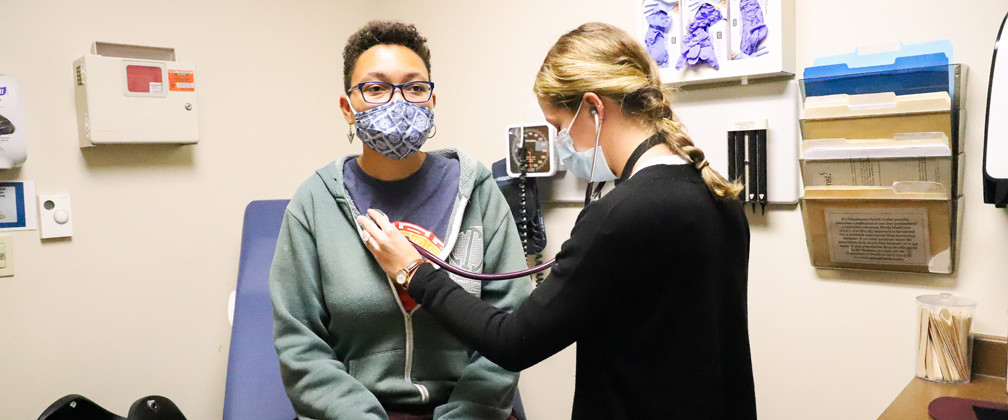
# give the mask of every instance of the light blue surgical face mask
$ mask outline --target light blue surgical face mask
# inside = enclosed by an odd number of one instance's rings
[[[569,132],[581,109],[580,104],[568,127],[560,130],[557,136],[556,147],[557,156],[570,172],[577,177],[592,182],[599,182],[615,180],[616,176],[609,167],[605,158],[604,153],[598,143],[600,131],[596,123],[596,136],[594,148],[579,153],[574,149],[573,140]]]
[[[415,153],[427,140],[433,126],[433,112],[430,108],[400,100],[395,100],[367,110],[359,112],[354,111],[351,104],[351,109],[354,113],[356,134],[366,146],[392,159],[403,159]]]

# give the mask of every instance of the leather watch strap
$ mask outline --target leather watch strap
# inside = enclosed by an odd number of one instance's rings
[[[425,259],[420,258],[411,262],[397,273],[396,279],[396,283],[405,288],[407,288],[411,279],[413,275],[416,271],[422,264],[427,263]]]

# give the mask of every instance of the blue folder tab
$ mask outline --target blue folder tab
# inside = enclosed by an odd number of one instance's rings
[[[920,56],[941,53],[945,55],[945,61],[938,63],[934,63],[930,65],[950,64],[953,57],[953,45],[950,39],[930,42],[905,45],[900,42],[898,50],[861,54],[860,49],[856,49],[853,53],[814,58],[813,67],[841,64],[845,64],[851,67],[866,67],[893,64],[898,57]]]
[[[858,94],[892,92],[898,95],[947,91],[953,96],[954,82],[954,68],[950,66],[953,48],[950,39],[925,43],[906,45],[900,44],[899,50],[868,54],[855,53],[816,58],[813,66],[805,69],[803,73],[803,88],[806,97],[839,94]]]
[[[916,67],[904,66],[896,69],[884,70],[865,68],[863,72],[853,73],[824,77],[802,79],[805,97],[820,96],[838,94],[862,94],[892,92],[898,95],[904,95],[945,91],[954,97],[954,65],[939,65],[938,66]]]
[[[943,53],[932,53],[923,55],[905,56],[893,58],[893,61],[887,64],[883,64],[867,66],[856,66],[845,63],[831,64],[806,68],[803,73],[803,77],[807,79],[857,74],[924,67],[945,66],[950,64],[947,56]]]

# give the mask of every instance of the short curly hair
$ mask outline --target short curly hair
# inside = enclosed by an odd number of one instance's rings
[[[344,91],[349,90],[353,71],[359,56],[364,52],[374,46],[383,44],[403,46],[413,51],[422,59],[429,75],[431,70],[430,59],[430,52],[427,46],[427,39],[418,32],[415,25],[392,21],[371,21],[352,35],[348,40],[343,52],[344,82]]]

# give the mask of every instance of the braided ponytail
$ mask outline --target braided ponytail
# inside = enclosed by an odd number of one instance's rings
[[[659,106],[670,111],[671,116],[657,120],[658,131],[665,133],[665,140],[671,147],[675,151],[694,166],[700,173],[705,183],[711,191],[719,197],[737,199],[744,187],[738,181],[729,181],[709,165],[704,153],[700,148],[696,147],[685,131],[685,127],[671,111],[671,95],[668,88],[663,87],[663,103]]]
[[[538,97],[548,99],[553,106],[562,107],[574,112],[584,92],[593,92],[619,101],[624,113],[638,117],[644,124],[649,124],[662,134],[665,142],[672,150],[698,170],[709,189],[719,197],[737,199],[743,187],[737,182],[728,181],[710,166],[702,150],[696,147],[686,133],[685,127],[673,112],[671,106],[671,90],[661,84],[658,67],[642,46],[623,30],[604,23],[587,23],[564,35],[551,48],[536,78],[534,91]]]

